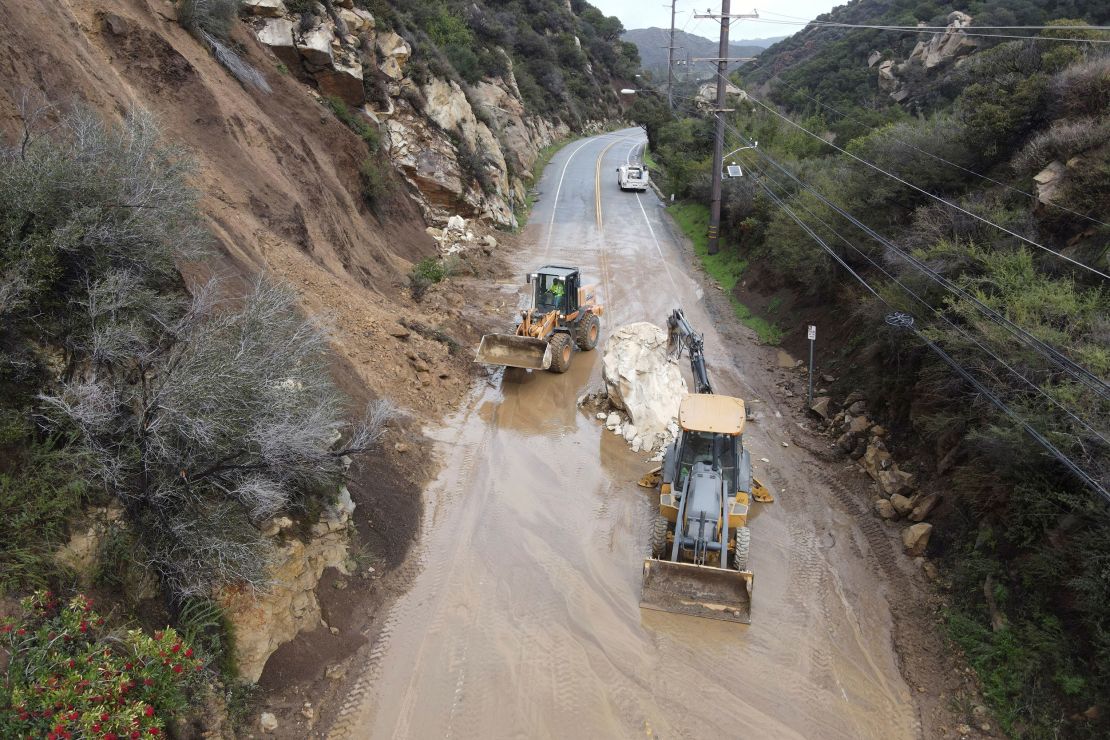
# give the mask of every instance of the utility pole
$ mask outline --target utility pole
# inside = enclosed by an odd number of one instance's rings
[[[714,144],[713,171],[710,211],[710,220],[708,230],[708,254],[713,255],[719,253],[719,229],[722,191],[723,143],[725,128],[724,110],[726,101],[727,77],[726,73],[727,67],[729,27],[730,0],[722,0],[719,58],[717,66],[716,129]]]
[[[676,4],[677,0],[671,0],[671,19],[668,50],[668,73],[667,96],[669,110],[674,111],[673,98],[673,91],[674,75],[673,70],[674,64],[674,60],[673,56],[675,47],[674,43],[675,31],[675,20]]]
[[[712,188],[708,234],[708,253],[711,255],[719,253],[719,233],[722,183],[723,147],[725,128],[727,77],[727,65],[730,60],[728,56],[729,48],[729,24],[731,18],[759,18],[758,14],[731,14],[730,0],[722,0],[721,12],[719,16],[707,15],[695,15],[695,18],[719,18],[721,25],[719,55],[716,60],[717,66],[717,89],[715,114],[716,118],[712,180]]]

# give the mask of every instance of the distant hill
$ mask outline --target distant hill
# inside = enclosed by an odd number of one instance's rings
[[[636,45],[639,51],[643,69],[651,73],[656,80],[666,76],[668,38],[669,29],[653,28],[626,30],[621,38]],[[716,57],[718,53],[718,43],[700,36],[675,30],[675,58],[678,63],[675,73],[682,79],[686,79],[687,74],[706,77],[712,74],[711,63],[705,62],[691,65],[692,70],[688,72],[685,66],[686,59]],[[738,40],[730,44],[730,57],[756,57],[765,49],[786,37],[764,39]]]

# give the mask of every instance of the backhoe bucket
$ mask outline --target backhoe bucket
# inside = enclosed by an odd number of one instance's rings
[[[549,368],[552,359],[549,344],[543,340],[516,335],[492,334],[483,336],[474,362],[492,365],[500,365],[539,370],[545,370]]]
[[[644,562],[640,607],[644,608],[707,618],[751,624],[750,613],[753,573],[688,563],[647,558]]]

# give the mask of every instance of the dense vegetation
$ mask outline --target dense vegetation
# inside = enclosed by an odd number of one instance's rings
[[[747,177],[726,182],[722,229],[731,243],[722,259],[759,265],[772,282],[791,288],[808,308],[853,317],[857,330],[845,332],[843,359],[857,368],[848,382],[862,387],[899,435],[922,451],[917,462],[947,499],[929,554],[942,558],[951,596],[950,633],[978,671],[988,698],[1007,732],[1019,737],[1104,736],[1110,680],[1110,507],[913,335],[886,328],[882,318],[895,308],[915,315],[918,327],[994,394],[1105,487],[1110,483],[1110,453],[1105,442],[1110,403],[1098,388],[1110,378],[1110,294],[1103,279],[975,218],[984,219],[1105,273],[1108,269],[1110,176],[1110,57],[1104,44],[994,39],[959,65],[910,71],[912,96],[900,107],[879,89],[876,71],[865,62],[872,49],[902,61],[919,36],[849,29],[817,29],[779,43],[736,77],[741,86],[806,129],[926,191],[915,190],[844,155],[753,102],[731,115],[727,150],[754,138],[763,153],[740,153]],[[1106,22],[1105,3],[921,3],[860,0],[832,13],[832,21],[942,24],[951,8],[964,8],[982,25]],[[636,116],[648,126],[652,153],[670,190],[695,201],[708,201],[709,122],[687,111],[675,118],[647,98],[637,103]],[[1088,370],[1098,381],[1087,384],[1003,327],[1006,321]],[[871,297],[767,193],[773,193],[879,292]],[[1054,163],[1061,176],[1046,203],[1036,202],[1033,177]],[[853,214],[894,246],[882,245],[849,223],[830,204]],[[1044,31],[1045,35],[1092,38],[1093,31]],[[935,201],[926,192],[952,201],[966,212]],[[962,291],[954,294],[927,271]]]
[[[345,400],[330,381],[327,331],[298,312],[292,291],[263,277],[241,286],[213,281],[186,285],[178,267],[203,260],[208,239],[189,180],[194,167],[183,151],[163,141],[153,118],[134,110],[120,126],[109,126],[85,110],[65,112],[45,106],[24,106],[24,137],[0,149],[0,514],[0,596],[48,586],[67,593],[79,577],[55,556],[72,532],[96,526],[101,530],[93,571],[83,575],[121,604],[125,615],[146,597],[146,611],[186,628],[207,663],[227,671],[230,641],[219,610],[209,598],[225,584],[267,589],[276,542],[261,533],[263,521],[277,514],[312,518],[339,492],[346,454],[365,451],[381,433],[391,407],[378,402],[352,431],[345,422]],[[139,631],[125,638],[99,634],[51,597],[37,600],[31,626],[0,630],[13,640],[4,650],[6,676],[0,682],[0,728],[48,729],[59,737],[95,722],[85,697],[70,696],[86,670],[60,664],[103,652],[104,671],[159,648]],[[160,714],[143,715],[154,735],[181,703],[159,664],[150,666],[153,691],[136,690],[134,700],[98,723],[109,735],[147,702]],[[72,628],[82,634],[63,654],[35,637]],[[40,704],[69,707],[64,718]]]
[[[405,37],[415,48],[409,72],[418,83],[430,74],[474,85],[485,77],[504,76],[511,69],[523,99],[532,112],[562,118],[575,129],[590,120],[605,120],[615,111],[617,100],[612,80],[631,79],[638,70],[639,58],[635,45],[619,40],[624,29],[616,17],[607,17],[585,1],[573,0],[570,13],[564,0],[420,0],[356,0],[373,13],[379,27],[390,28]]]

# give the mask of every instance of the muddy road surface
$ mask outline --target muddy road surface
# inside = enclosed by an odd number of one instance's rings
[[[759,475],[778,496],[775,504],[754,506],[750,563],[755,575],[752,625],[746,626],[640,610],[640,575],[657,503],[635,480],[653,465],[575,404],[580,396],[601,386],[601,351],[577,353],[567,374],[497,372],[473,389],[462,409],[430,435],[437,439],[442,473],[426,492],[422,536],[405,571],[412,585],[391,609],[361,676],[333,727],[331,737],[412,738],[684,737],[697,738],[902,738],[921,734],[913,695],[899,671],[887,600],[900,555],[849,506],[826,461],[793,444],[794,415],[771,400],[773,350],[735,339],[747,331],[715,325],[702,294],[704,284],[655,195],[620,192],[614,169],[641,151],[644,132],[630,129],[570,143],[547,166],[513,283],[490,287],[504,295],[506,329],[523,299],[523,275],[543,263],[579,265],[587,282],[597,282],[607,310],[602,330],[644,319],[663,326],[669,310],[682,305],[695,328],[705,333],[712,380],[718,392],[745,397],[756,416],[745,436]]]

